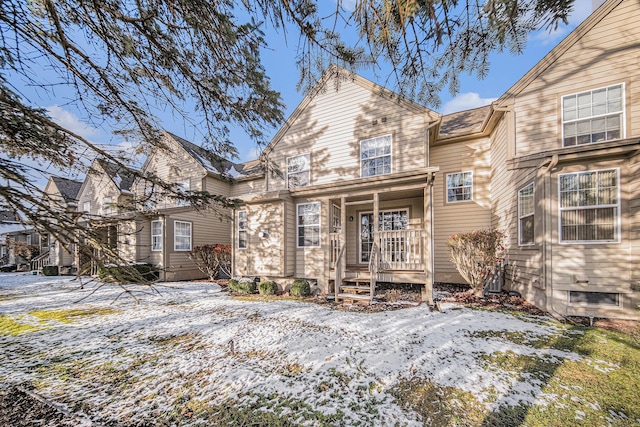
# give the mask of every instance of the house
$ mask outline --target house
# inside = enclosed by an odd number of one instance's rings
[[[152,179],[136,179],[133,184],[132,191],[139,209],[144,216],[144,221],[138,228],[140,237],[137,243],[138,252],[137,259],[147,261],[160,269],[160,280],[186,280],[206,277],[187,256],[193,247],[206,244],[230,244],[232,227],[229,209],[223,205],[215,203],[211,206],[193,206],[189,198],[190,194],[199,195],[220,195],[226,197],[230,197],[232,178],[243,176],[243,168],[228,161],[178,136],[165,132],[163,136],[164,147],[156,147],[147,158],[141,170],[141,177],[151,177]],[[172,192],[156,183],[160,180],[175,185]]]
[[[517,291],[539,307],[562,316],[589,316],[637,319],[640,287],[640,128],[640,27],[636,24],[640,18],[640,3],[636,0],[608,0],[494,103],[494,108],[506,111],[491,136],[491,226],[503,228],[510,234],[506,287]]]
[[[58,221],[57,218],[49,217],[49,230],[38,230],[40,237],[40,255],[31,260],[32,269],[38,270],[45,266],[57,266],[62,270],[71,271],[75,263],[75,249],[73,243],[59,236],[55,236],[51,231]],[[42,215],[49,215],[53,212],[62,215],[74,215],[77,208],[77,195],[83,182],[56,176],[51,176],[46,185],[44,191],[43,204],[47,205],[49,211],[45,211]]]
[[[433,276],[433,251],[431,246],[433,229],[433,181],[438,168],[429,165],[430,141],[435,138],[440,115],[339,67],[333,65],[299,105],[262,153],[262,162],[267,165],[265,174],[253,174],[232,187],[232,194],[244,202],[235,212],[233,276],[256,276],[276,281],[283,287],[298,277],[310,279],[318,293],[333,293],[343,299],[371,300],[376,281],[396,283],[416,283],[425,285],[425,298],[430,301]]]
[[[140,233],[144,226],[144,218],[134,209],[131,188],[133,184],[135,171],[127,169],[104,159],[96,159],[90,167],[78,194],[78,210],[82,215],[79,220],[79,224],[91,228],[95,234],[94,238],[102,245],[103,249],[94,255],[100,258],[110,257],[114,259],[103,259],[103,261],[116,263],[127,262],[144,262],[148,252],[140,241]],[[87,260],[78,260],[78,265],[84,264]],[[110,249],[107,254],[106,248]]]
[[[489,106],[442,116],[335,66],[328,70],[263,151],[262,160],[268,167],[264,174],[251,175],[231,187],[231,194],[244,202],[234,213],[234,275],[272,279],[284,286],[297,276],[312,280],[318,292],[334,293],[338,299],[370,300],[377,282],[424,284],[424,300],[430,300],[432,282],[464,283],[449,259],[447,242],[450,234],[481,228],[501,228],[508,233],[504,289],[517,291],[541,308],[561,316],[591,316],[637,319],[640,252],[640,103],[640,68],[636,62],[640,55],[640,3],[635,0],[608,0],[502,96]]]
[[[10,257],[12,236],[20,232],[25,230],[25,226],[21,222],[19,216],[15,213],[11,211],[0,211],[0,266],[11,264],[16,265],[15,259],[15,255]],[[13,262],[9,262],[11,257]],[[13,233],[13,235],[9,235],[9,233]]]

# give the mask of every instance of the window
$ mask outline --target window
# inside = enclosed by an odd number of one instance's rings
[[[603,170],[559,175],[560,229],[560,241],[565,242],[610,242],[617,241],[619,234],[618,230],[619,202],[619,171],[615,169]]]
[[[87,201],[83,203],[83,212],[90,213],[91,207],[91,202],[89,201]]]
[[[191,222],[175,221],[174,224],[174,250],[179,251],[191,251],[192,235],[192,226]]]
[[[105,215],[111,215],[115,213],[115,209],[113,205],[112,197],[105,197],[103,200],[103,207],[102,207],[104,216]]]
[[[386,135],[384,136],[363,140],[360,142],[361,162],[361,177],[367,177],[392,173],[391,162],[391,153],[392,135]]]
[[[293,188],[309,186],[310,184],[310,158],[309,154],[304,154],[287,158],[287,188]]]
[[[320,247],[320,202],[315,202],[313,203],[297,204],[297,247]]]
[[[158,251],[162,250],[162,221],[158,220],[153,220],[155,221],[151,221],[151,251]]]
[[[243,249],[247,248],[247,210],[242,210],[238,212],[238,248]]]
[[[534,184],[530,182],[530,184],[518,191],[518,194],[519,242],[519,245],[530,245],[534,244],[534,214],[535,210],[534,197]]]
[[[473,200],[473,171],[468,171],[464,172],[446,174],[447,203],[459,202],[464,201],[469,201]]]
[[[186,179],[181,182],[176,183],[176,190],[178,194],[183,193],[189,194],[190,190],[190,179]],[[191,204],[190,203],[189,199],[179,197],[176,197],[176,206],[188,206]]]
[[[620,305],[619,296],[621,296],[617,293],[593,292],[573,291],[569,291],[569,304],[574,305],[601,306],[599,305],[613,306],[617,307]]]
[[[623,138],[624,90],[623,84],[616,85],[562,97],[563,147],[600,142]]]
[[[32,244],[32,235],[27,235],[26,238],[26,244],[27,246],[31,246]]]

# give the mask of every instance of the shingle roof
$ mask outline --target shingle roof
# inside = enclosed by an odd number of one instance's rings
[[[460,135],[479,132],[482,131],[483,124],[486,122],[491,112],[491,105],[453,113],[443,116],[439,134],[439,138],[448,138]]]
[[[14,223],[19,222],[19,218],[17,214],[15,212],[8,210],[3,210],[5,211],[0,211],[0,224],[9,223]]]
[[[229,177],[236,178],[243,177],[255,173],[254,169],[260,164],[258,160],[241,164],[234,163],[216,154],[169,132],[166,133],[184,148],[186,152],[205,168],[208,172]]]
[[[121,191],[126,192],[130,191],[134,181],[135,177],[135,173],[107,160],[101,159],[99,161],[101,165],[107,174]]]
[[[77,196],[82,185],[82,182],[77,181],[66,178],[55,176],[50,177],[56,185],[61,195],[66,202],[77,201]]]

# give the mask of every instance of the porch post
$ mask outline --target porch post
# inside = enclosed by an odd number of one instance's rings
[[[344,249],[343,256],[339,260],[335,267],[336,279],[334,283],[334,289],[337,302],[337,296],[340,291],[340,289],[346,270],[347,261],[346,260],[347,256],[346,252],[347,240],[347,226],[346,197],[341,197],[340,214],[340,229],[341,235],[340,244],[341,246],[338,252],[339,254],[342,249],[342,245],[344,245]],[[337,274],[339,269],[339,275]]]
[[[423,202],[424,208],[423,222],[424,234],[424,240],[423,244],[424,250],[423,261],[425,268],[425,284],[422,291],[422,301],[430,305],[433,305],[433,283],[434,279],[433,262],[434,257],[433,250],[433,237],[432,233],[433,227],[433,202],[432,197],[433,181],[435,176],[432,172],[428,178],[427,184],[424,188]]]

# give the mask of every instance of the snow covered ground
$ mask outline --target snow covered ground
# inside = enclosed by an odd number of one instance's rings
[[[3,388],[16,383],[30,385],[49,398],[103,421],[115,420],[133,424],[156,419],[192,401],[210,405],[232,402],[238,405],[260,402],[261,411],[300,411],[299,424],[314,424],[312,413],[328,415],[339,413],[343,424],[384,425],[423,425],[417,415],[399,406],[389,391],[403,379],[425,378],[440,386],[450,386],[472,393],[488,410],[503,405],[528,404],[545,405],[555,398],[542,393],[543,383],[537,376],[517,375],[495,368],[487,369],[487,356],[499,352],[511,352],[559,361],[581,359],[578,354],[528,345],[539,338],[564,334],[568,331],[546,318],[521,316],[462,308],[445,304],[443,312],[430,312],[426,306],[376,313],[341,312],[324,305],[285,300],[267,301],[248,301],[231,298],[215,284],[199,282],[159,284],[159,293],[138,294],[139,302],[128,296],[120,296],[121,288],[109,285],[96,290],[95,282],[82,289],[70,278],[46,277],[9,273],[0,275],[0,317],[30,327],[13,336],[0,334],[0,382]],[[495,331],[522,335],[522,344],[496,337]]]

